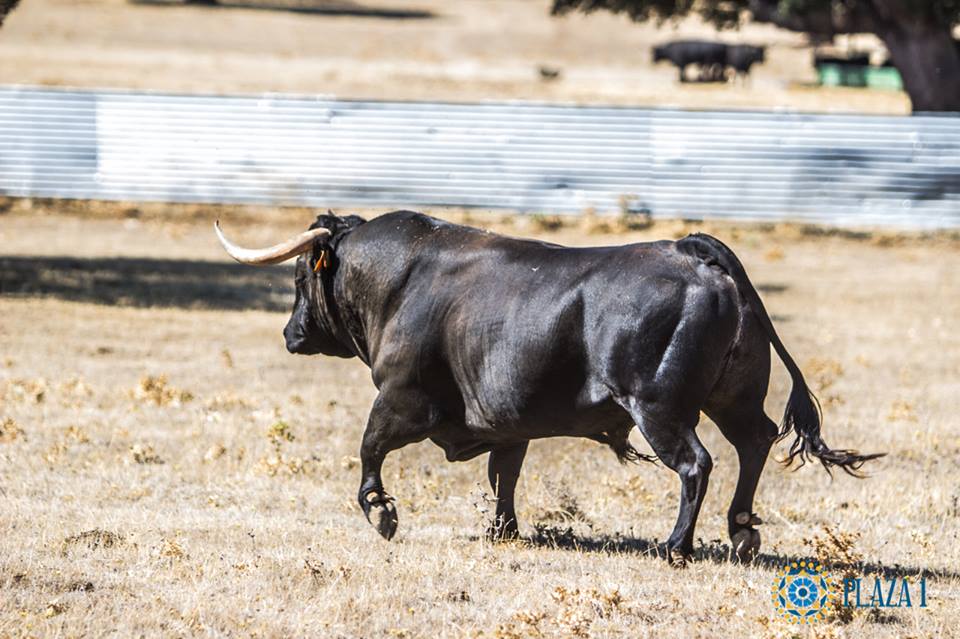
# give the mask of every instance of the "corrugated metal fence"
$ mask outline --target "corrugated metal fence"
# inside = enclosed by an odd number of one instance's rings
[[[192,202],[384,206],[462,206],[548,212],[609,211],[627,207],[661,216],[804,220],[844,224],[886,224],[919,227],[960,226],[960,117],[892,117],[564,106],[519,103],[461,104],[344,101],[324,98],[191,96],[107,91],[72,91],[0,86],[0,195]]]

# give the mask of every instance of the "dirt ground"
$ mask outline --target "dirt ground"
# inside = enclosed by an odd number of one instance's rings
[[[360,434],[375,391],[361,362],[287,355],[281,335],[292,297],[290,268],[253,269],[227,262],[210,229],[215,214],[238,240],[256,244],[278,240],[309,222],[306,210],[275,211],[268,225],[263,210],[92,206],[8,203],[0,225],[0,637],[78,636],[567,637],[949,637],[960,627],[960,491],[956,479],[960,450],[956,403],[960,393],[960,239],[955,235],[913,236],[823,232],[815,228],[709,225],[666,221],[635,232],[589,218],[559,226],[554,219],[456,213],[447,215],[510,233],[583,246],[675,237],[700,227],[718,235],[734,246],[760,290],[781,334],[824,403],[826,439],[830,445],[890,453],[869,467],[869,479],[830,478],[816,465],[789,472],[771,460],[761,482],[755,510],[763,517],[764,552],[754,566],[729,563],[724,518],[737,475],[734,451],[707,420],[699,431],[716,464],[699,524],[696,561],[680,571],[656,556],[674,521],[679,490],[676,476],[661,465],[620,466],[606,447],[580,439],[534,441],[517,490],[523,542],[493,545],[481,537],[491,508],[483,458],[453,465],[429,442],[408,447],[388,457],[383,477],[400,510],[399,536],[387,543],[366,523],[355,502]],[[776,616],[770,589],[781,565],[806,556],[858,574],[926,575],[929,607],[855,612],[803,630]],[[775,370],[767,411],[778,418],[787,392],[786,374]]]
[[[469,101],[512,99],[706,108],[786,108],[809,111],[849,111],[879,113],[908,113],[910,103],[903,93],[860,89],[816,87],[811,51],[803,36],[759,24],[720,34],[692,19],[678,25],[632,24],[627,18],[603,13],[555,18],[548,16],[550,0],[371,0],[367,2],[300,1],[326,13],[300,13],[252,8],[256,6],[290,6],[298,0],[225,0],[248,8],[187,5],[181,2],[132,3],[125,0],[26,0],[8,18],[0,39],[0,82],[83,87],[110,87],[201,93],[287,92],[357,98]],[[748,84],[678,84],[672,65],[652,65],[650,46],[681,37],[719,37],[727,41],[769,45],[767,62],[755,68]],[[555,80],[541,78],[540,67],[560,71]],[[383,17],[391,12],[413,14],[409,17]]]

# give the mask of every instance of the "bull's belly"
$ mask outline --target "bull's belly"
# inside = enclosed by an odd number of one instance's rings
[[[448,424],[431,435],[430,439],[444,450],[447,461],[465,461],[496,448],[537,439],[562,436],[573,437],[591,437],[603,432],[631,426],[633,421],[626,412],[611,399],[592,406],[569,410],[532,410],[521,412],[517,418],[494,421],[475,415],[469,416],[460,424]]]

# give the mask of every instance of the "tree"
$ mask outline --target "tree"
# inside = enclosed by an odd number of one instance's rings
[[[719,28],[734,28],[747,21],[771,23],[782,28],[828,38],[839,34],[874,33],[887,45],[893,65],[898,69],[915,111],[960,111],[960,48],[952,35],[953,27],[960,22],[960,0],[553,0],[552,14],[561,15],[572,11],[591,12],[599,9],[626,14],[636,21],[677,19],[695,13]]]
[[[0,27],[2,27],[5,18],[10,11],[18,4],[19,0],[0,0]]]

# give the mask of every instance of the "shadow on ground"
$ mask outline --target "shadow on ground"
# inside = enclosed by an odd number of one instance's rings
[[[522,540],[533,546],[546,548],[617,554],[634,554],[667,559],[666,544],[657,540],[601,535],[578,535],[570,528],[536,525],[534,534]],[[888,565],[878,561],[862,561],[851,567],[860,575],[878,576],[885,579],[900,578],[913,575],[931,575],[948,579],[960,579],[960,572],[943,568],[935,569],[926,567],[896,564]],[[701,539],[694,553],[694,561],[708,561],[714,563],[736,563],[736,559],[731,559],[731,546],[715,539],[706,545]],[[761,552],[754,561],[754,565],[775,571],[790,563],[808,559],[812,557],[787,554],[765,553]]]
[[[182,260],[133,258],[97,258],[0,256],[0,295],[15,297],[48,297],[88,303],[139,307],[174,307],[199,309],[289,311],[293,300],[293,274],[290,266],[253,268],[237,264]]]
[[[437,16],[428,10],[375,6],[370,6],[347,0],[278,0],[271,2],[259,2],[252,0],[128,0],[131,4],[180,7],[185,6],[198,6],[208,8],[261,10],[280,11],[327,16],[373,18],[402,20],[431,19]]]

